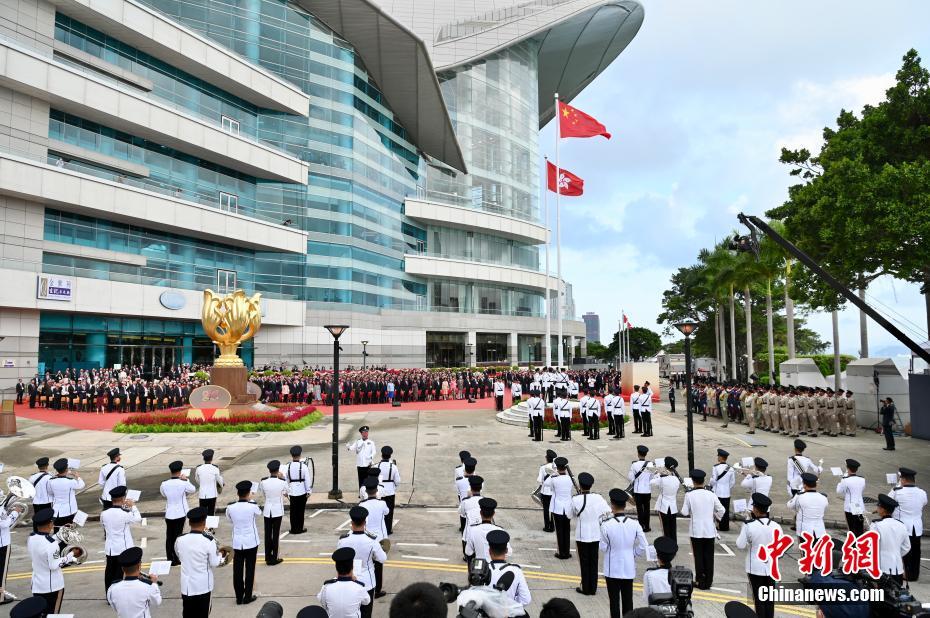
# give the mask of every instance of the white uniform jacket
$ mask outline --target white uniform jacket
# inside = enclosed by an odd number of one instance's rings
[[[369,467],[373,464],[376,450],[374,442],[370,439],[366,440],[359,438],[354,442],[347,445],[347,450],[351,451],[356,453],[356,467]]]
[[[196,492],[196,488],[189,481],[174,477],[162,482],[160,488],[161,495],[166,498],[167,503],[166,506],[165,519],[177,519],[185,517],[189,509],[189,505],[187,500],[187,496]]]
[[[136,577],[127,577],[122,580],[114,583],[107,590],[107,601],[117,614],[118,618],[151,618],[151,607],[160,605],[162,601],[160,587],[155,583],[147,583],[140,580]]]
[[[213,499],[218,497],[219,490],[224,486],[224,480],[218,467],[211,463],[203,463],[196,468],[195,472],[195,476],[198,486],[198,497],[201,499]]]
[[[744,524],[736,541],[738,549],[748,549],[744,567],[748,575],[771,575],[771,559],[761,560],[758,556],[759,548],[772,543],[776,530],[781,531],[780,525],[767,517],[763,517],[756,519],[752,519]]]
[[[48,493],[52,501],[55,517],[64,517],[72,515],[76,513],[78,509],[76,503],[75,492],[84,488],[85,484],[84,479],[72,479],[62,476],[55,476],[48,483]]]
[[[352,531],[342,535],[337,543],[337,548],[352,547],[355,551],[354,573],[359,582],[363,584],[366,591],[374,588],[376,583],[373,563],[376,561],[383,564],[387,561],[387,557],[375,535],[368,531]]]
[[[787,504],[788,508],[796,512],[796,529],[799,537],[803,531],[809,532],[815,537],[823,536],[826,532],[823,519],[828,503],[827,497],[815,490],[810,491],[804,491],[795,495]]]
[[[385,502],[377,498],[367,498],[359,502],[359,506],[365,507],[368,511],[368,515],[366,521],[366,526],[367,530],[375,534],[379,540],[386,538],[387,534],[385,518],[390,512],[389,508]]]
[[[317,597],[321,605],[326,611],[329,618],[361,618],[361,606],[370,604],[371,600],[364,584],[360,581],[354,580],[350,577],[342,577],[325,581]]]
[[[677,497],[681,482],[676,476],[669,474],[653,476],[650,481],[650,487],[658,490],[658,494],[656,498],[655,507],[656,511],[663,514],[674,514],[678,512]]]
[[[258,488],[258,493],[264,496],[263,511],[263,516],[268,518],[283,517],[284,511],[284,500],[288,493],[288,485],[286,481],[276,476],[263,478],[259,483]]]
[[[908,531],[904,523],[896,519],[887,517],[873,521],[868,529],[879,532],[879,567],[882,573],[897,575],[904,573],[903,556],[911,550],[911,544]]]
[[[641,526],[635,517],[631,518],[622,512],[613,515],[600,525],[600,539],[599,548],[604,555],[603,570],[604,576],[617,579],[634,579],[636,575],[635,557],[644,555],[648,544],[647,540]]]
[[[181,562],[180,585],[180,593],[185,596],[195,596],[212,592],[214,585],[214,575],[213,570],[221,563],[221,556],[218,551],[218,546],[212,536],[205,532],[188,532],[178,537],[175,543],[175,551]]]
[[[583,493],[574,496],[571,500],[572,508],[571,515],[572,519],[576,519],[575,542],[598,542],[600,538],[600,520],[601,516],[611,511],[607,502],[600,494],[592,493]]]
[[[550,477],[544,481],[544,488],[548,484],[552,492],[552,498],[550,502],[550,514],[559,515],[571,516],[571,502],[573,487],[572,479],[566,474],[560,474],[555,476]]]
[[[232,523],[232,546],[233,550],[251,549],[257,547],[260,541],[256,519],[262,515],[262,511],[254,501],[248,500],[241,500],[228,505],[225,513],[226,519]]]
[[[382,460],[377,465],[379,472],[379,480],[382,486],[381,493],[382,497],[396,495],[397,485],[402,482],[398,467],[395,462]]]
[[[899,503],[899,507],[894,511],[893,516],[904,523],[910,536],[921,536],[923,531],[922,518],[922,509],[926,506],[928,501],[926,492],[919,487],[911,485],[896,487],[888,494]]]
[[[118,556],[125,550],[134,546],[131,528],[132,524],[141,524],[142,518],[138,508],[134,506],[128,511],[120,507],[113,507],[103,510],[100,516],[100,521],[105,533],[105,551],[107,556]]]
[[[40,594],[54,592],[64,588],[64,581],[61,567],[75,562],[73,555],[69,553],[63,557],[58,557],[57,554],[60,548],[58,541],[53,536],[34,532],[28,537],[27,546],[32,566],[31,590],[33,594]]]
[[[650,461],[644,460],[634,460],[629,468],[628,477],[633,485],[632,493],[642,494],[651,494],[651,487],[650,483],[653,473],[647,467]]]
[[[690,517],[689,534],[690,538],[716,538],[717,534],[714,521],[723,517],[725,510],[718,497],[711,491],[702,487],[693,489],[685,494],[681,510],[682,516]]]
[[[101,468],[98,479],[98,483],[101,487],[101,499],[105,501],[111,501],[110,492],[114,487],[127,485],[125,470],[119,463],[111,462],[106,464]]]
[[[766,474],[767,475],[755,476],[746,476],[740,483],[741,487],[747,489],[751,495],[753,493],[761,493],[768,496],[771,490],[773,480],[771,476]]]
[[[864,478],[855,474],[851,474],[841,479],[836,488],[836,493],[844,497],[844,511],[854,515],[860,515],[864,513],[864,508],[863,493],[866,483]]]
[[[714,465],[708,477],[708,481],[707,485],[712,488],[715,494],[719,498],[727,498],[731,497],[731,490],[736,481],[735,477],[735,473],[732,467],[725,463],[719,463]]]
[[[514,576],[513,582],[507,590],[507,594],[511,599],[520,604],[526,606],[532,602],[531,594],[524,575],[521,568],[517,565],[507,563],[503,561],[494,561],[489,563],[491,571],[491,586],[494,586],[503,575],[508,572],[512,572]]]

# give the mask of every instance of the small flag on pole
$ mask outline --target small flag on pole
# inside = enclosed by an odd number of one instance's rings
[[[571,137],[589,137],[602,135],[608,139],[612,136],[606,129],[604,125],[591,116],[565,103],[559,102],[560,137],[564,138]]]
[[[547,171],[548,189],[553,192],[566,196],[579,196],[583,194],[584,184],[583,179],[564,169],[559,169],[550,162],[547,161]]]

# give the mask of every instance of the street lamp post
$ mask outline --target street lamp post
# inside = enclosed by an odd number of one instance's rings
[[[689,474],[694,468],[695,464],[694,459],[694,436],[693,431],[692,388],[691,347],[691,342],[690,338],[698,326],[696,322],[689,320],[675,324],[676,328],[684,335],[685,339],[686,408],[687,428],[687,443]]]
[[[360,342],[363,346],[363,369],[364,371],[367,367],[367,344],[370,343],[366,340],[364,340]]]
[[[340,400],[339,385],[339,354],[340,350],[339,341],[340,336],[350,327],[346,325],[326,325],[325,327],[334,338],[333,382],[332,387],[333,413],[332,456],[332,488],[328,495],[329,499],[342,500],[342,492],[338,486],[338,456],[339,426],[339,404]]]

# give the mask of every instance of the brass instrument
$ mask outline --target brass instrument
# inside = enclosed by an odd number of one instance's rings
[[[532,493],[530,497],[538,506],[542,506],[541,492],[542,490],[542,484],[540,484]],[[554,476],[558,474],[556,467],[552,462],[546,464],[544,472],[549,476]]]
[[[313,458],[309,456],[302,458],[301,463],[306,465],[310,473],[311,487],[315,484],[315,467]]]
[[[379,541],[379,543],[385,553],[389,553],[391,548],[391,540],[387,538],[384,538]]]
[[[760,471],[749,468],[744,468],[738,465],[732,465],[733,470],[745,476],[756,477],[765,476],[765,473]]]
[[[226,545],[220,546],[218,542],[214,540],[217,545],[217,550],[221,557],[220,563],[219,563],[217,568],[226,566],[232,562],[234,557],[235,551],[231,546]]]
[[[76,524],[72,523],[68,523],[59,528],[59,530],[55,535],[60,547],[55,556],[59,559],[70,553],[74,556],[75,560],[74,564],[78,565],[82,564],[87,560],[88,556],[87,550],[81,544],[84,540],[83,535]]]
[[[6,518],[9,512],[14,510],[19,512],[19,516],[13,526],[16,526],[22,523],[24,516],[29,511],[29,505],[26,501],[34,498],[36,490],[33,484],[27,478],[15,476],[10,476],[6,482],[8,492],[4,498],[4,492],[0,489],[0,498],[2,498],[2,505],[3,512],[0,517]]]

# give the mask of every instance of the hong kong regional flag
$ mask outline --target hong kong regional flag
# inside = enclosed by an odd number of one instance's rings
[[[555,165],[547,161],[548,190],[567,196],[579,196],[583,194],[584,181],[580,178],[572,173],[564,169],[558,170]]]
[[[589,137],[602,135],[608,139],[612,136],[606,129],[604,125],[591,116],[565,103],[559,102],[560,137],[564,138],[571,137]]]

